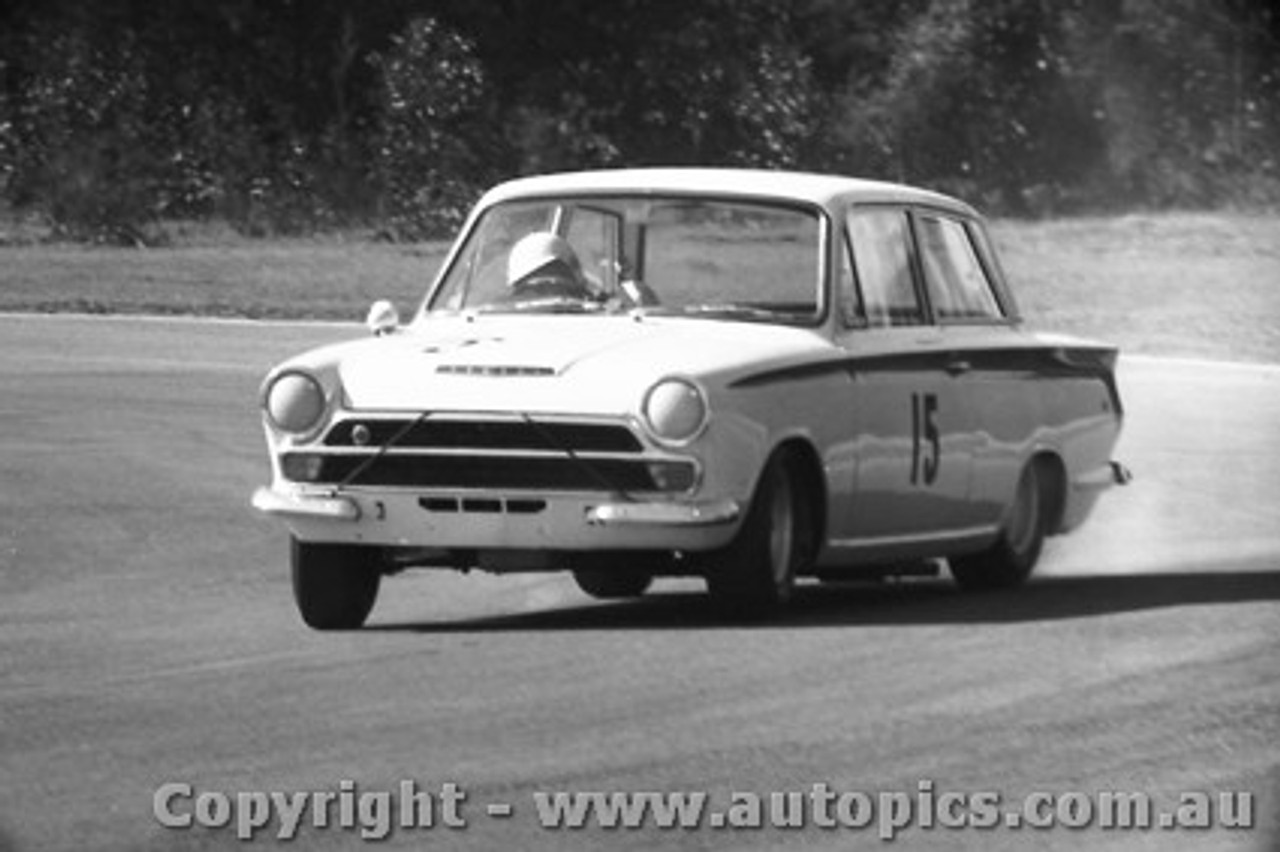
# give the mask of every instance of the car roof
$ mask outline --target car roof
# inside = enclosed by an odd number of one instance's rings
[[[836,175],[756,169],[667,167],[568,172],[520,178],[497,185],[482,197],[481,206],[517,198],[564,194],[678,194],[800,201],[826,206],[838,203],[903,203],[937,207],[972,216],[978,215],[969,205],[946,195],[903,184]]]

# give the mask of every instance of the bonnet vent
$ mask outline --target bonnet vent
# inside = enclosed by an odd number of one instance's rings
[[[549,367],[541,366],[513,365],[478,364],[446,364],[436,367],[437,374],[468,376],[501,377],[547,377],[555,375],[555,370]]]

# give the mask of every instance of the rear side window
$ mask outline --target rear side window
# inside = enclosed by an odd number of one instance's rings
[[[940,321],[979,321],[1002,320],[1003,314],[968,231],[961,221],[930,215],[922,215],[916,220],[921,261],[929,297],[936,318]]]
[[[858,286],[861,292],[861,305],[867,325],[875,327],[923,324],[924,319],[912,275],[909,248],[909,230],[905,211],[890,209],[854,209],[847,216],[847,228]]]

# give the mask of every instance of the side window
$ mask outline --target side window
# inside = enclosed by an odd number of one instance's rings
[[[914,285],[910,262],[908,225],[905,211],[884,209],[855,209],[847,216],[847,231],[852,248],[854,267],[860,288],[867,324],[873,327],[919,325],[925,321]]]
[[[921,260],[930,299],[938,321],[957,320],[965,321],[1002,319],[1002,312],[967,230],[960,221],[929,215],[921,215],[917,222]]]

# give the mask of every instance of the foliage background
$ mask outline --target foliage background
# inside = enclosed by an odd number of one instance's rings
[[[0,5],[0,195],[6,207],[60,237],[115,242],[154,242],[173,221],[216,220],[250,235],[307,233],[361,224],[397,240],[440,236],[453,229],[480,189],[503,177],[561,169],[651,164],[726,164],[833,171],[914,182],[963,195],[1000,214],[1041,215],[1137,208],[1275,206],[1280,200],[1280,15],[1274,0],[729,0],[365,0],[1,0]]]

